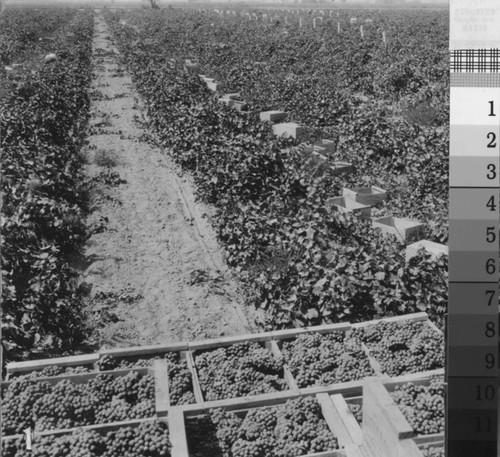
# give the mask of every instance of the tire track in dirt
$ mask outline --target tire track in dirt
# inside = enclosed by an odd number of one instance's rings
[[[242,306],[243,299],[237,283],[224,262],[215,234],[206,217],[208,208],[195,201],[190,177],[178,177],[175,163],[148,139],[148,133],[141,123],[140,103],[133,89],[130,77],[120,64],[118,52],[111,42],[109,30],[101,17],[97,14],[94,41],[95,76],[93,87],[94,92],[86,171],[94,181],[93,200],[94,210],[87,223],[103,228],[90,238],[85,255],[88,263],[82,267],[82,276],[89,289],[94,325],[99,326],[99,344],[108,347],[163,343],[253,332],[253,312]]]

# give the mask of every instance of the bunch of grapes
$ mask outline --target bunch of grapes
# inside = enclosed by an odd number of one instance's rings
[[[195,357],[195,361],[198,372],[201,387],[205,396],[206,400],[215,400],[280,391],[287,387],[282,377],[283,367],[283,359],[275,357],[269,350],[262,347],[257,343],[244,342],[224,348],[220,348],[202,353]]]
[[[96,431],[77,429],[72,434],[59,436],[48,436],[36,438],[32,445],[32,450],[27,450],[25,439],[21,438],[13,440],[7,440],[3,442],[2,457],[143,457],[170,457],[171,446],[168,429],[165,423],[158,421],[144,422],[136,427],[127,426],[103,435]]]
[[[219,409],[213,410],[203,418],[197,418],[196,425],[192,422],[187,428],[190,455],[194,457],[205,455],[216,457],[283,457],[298,456],[337,449],[339,444],[329,429],[321,414],[321,407],[314,398],[303,397],[295,400],[290,400],[281,406],[256,409],[249,411],[243,420],[234,413]]]
[[[433,329],[425,322],[415,322],[405,321],[389,322],[384,321],[368,327],[358,328],[348,332],[349,335],[358,337],[366,344],[372,355],[380,364],[382,372],[390,376],[395,376],[440,368],[444,367],[444,336]]]
[[[301,388],[318,385],[325,385],[362,379],[364,377],[374,374],[368,359],[361,346],[361,340],[345,336],[344,332],[336,332],[329,334],[324,334],[315,333],[299,335],[296,339],[290,342],[284,342],[282,350],[285,361],[289,366],[299,387]]]
[[[421,449],[423,457],[445,457],[445,451],[444,447],[437,447],[429,445],[424,445]]]
[[[160,360],[164,359],[168,362],[170,405],[179,405],[195,403],[195,398],[193,392],[192,377],[186,361],[180,359],[179,354],[175,352],[167,352],[162,356],[160,355],[152,357],[132,360],[124,358],[116,358],[106,355],[99,360],[98,365],[100,371],[145,367],[149,367],[153,365],[154,360]]]
[[[425,435],[444,432],[445,418],[444,391],[444,383],[442,377],[431,378],[429,385],[422,385],[409,382],[397,387],[391,395],[410,424],[417,433]]]
[[[28,427],[34,427],[33,408],[40,398],[51,392],[52,386],[46,382],[37,382],[29,378],[20,378],[13,381],[6,390],[2,392],[3,395],[1,407],[2,413],[2,435],[10,435],[20,433]]]
[[[10,379],[14,379],[23,378],[27,377],[31,379],[37,379],[43,377],[49,377],[61,375],[65,374],[68,375],[86,373],[91,372],[92,368],[85,366],[67,366],[51,365],[39,370],[30,372],[30,373],[17,372],[10,375]]]
[[[361,425],[362,423],[362,404],[351,402],[347,402],[350,411],[353,415],[357,422]]]
[[[65,378],[54,385],[44,381],[36,381],[31,378],[20,378],[13,381],[4,393],[2,401],[2,432],[5,436],[20,433],[27,427],[36,427],[39,431],[68,428],[85,425],[153,416],[155,412],[154,378],[150,375],[142,376],[136,372],[131,372],[124,376],[116,377],[105,374],[100,374],[85,384],[76,384]]]

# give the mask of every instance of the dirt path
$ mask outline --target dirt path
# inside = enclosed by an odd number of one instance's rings
[[[94,210],[88,222],[104,229],[91,237],[85,254],[88,261],[82,268],[84,281],[90,286],[95,325],[100,327],[100,344],[105,347],[140,345],[216,337],[254,331],[249,310],[240,305],[243,301],[235,281],[225,265],[213,231],[205,217],[207,208],[195,202],[189,178],[178,175],[178,170],[169,157],[147,140],[149,134],[141,125],[141,115],[130,77],[118,63],[118,52],[111,42],[109,29],[97,14],[94,47],[96,77],[92,88],[102,94],[93,96],[91,132],[87,154],[87,173],[96,182],[93,196]]]

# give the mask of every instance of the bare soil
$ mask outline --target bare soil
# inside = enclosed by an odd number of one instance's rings
[[[93,211],[88,220],[89,226],[100,227],[89,241],[85,254],[86,264],[80,266],[84,285],[88,288],[93,323],[98,329],[98,344],[102,347],[130,346],[192,340],[255,332],[253,311],[242,305],[244,300],[237,282],[223,261],[222,252],[207,217],[209,208],[195,201],[192,182],[152,140],[139,107],[140,101],[132,86],[130,76],[119,62],[119,55],[111,40],[109,30],[101,17],[97,14],[94,41],[95,78],[93,82],[93,102],[86,171],[94,183],[92,197]]]

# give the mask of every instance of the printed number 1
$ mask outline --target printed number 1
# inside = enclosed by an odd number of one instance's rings
[[[490,107],[490,112],[489,116],[496,116],[496,114],[494,112],[494,101],[489,101]]]

